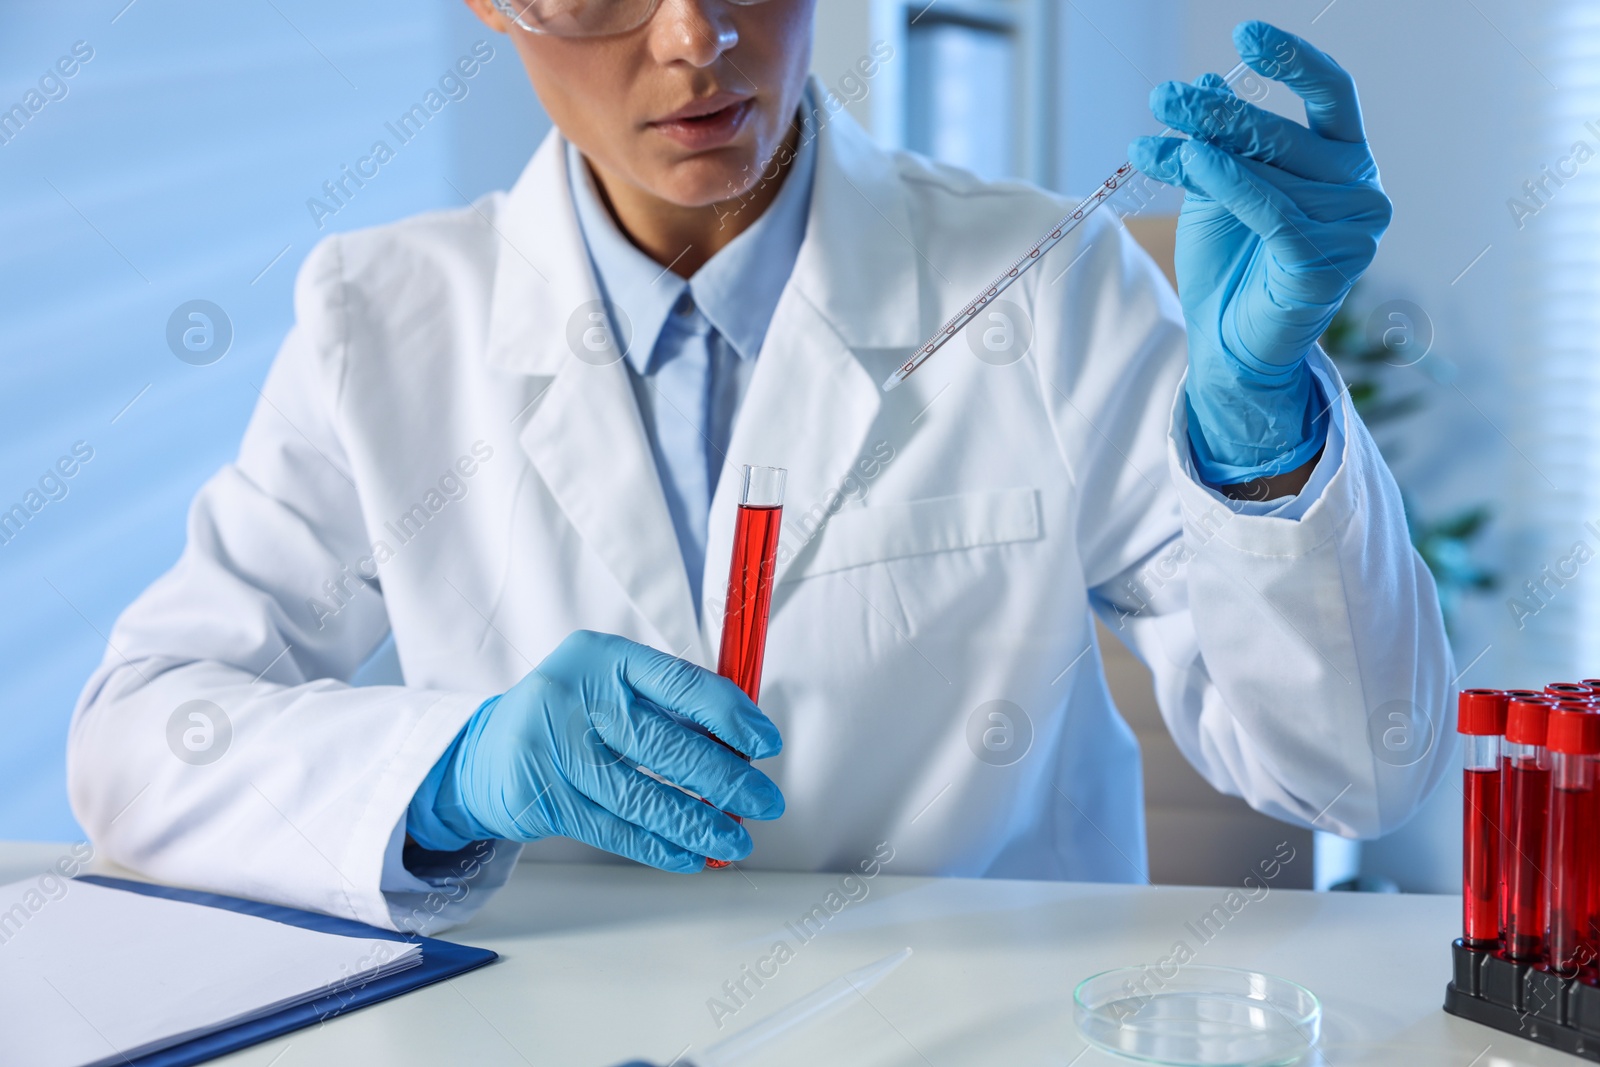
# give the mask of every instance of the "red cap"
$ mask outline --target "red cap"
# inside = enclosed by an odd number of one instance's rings
[[[1548,720],[1551,710],[1559,705],[1552,697],[1535,695],[1526,697],[1512,697],[1509,702],[1505,737],[1511,743],[1541,746],[1546,745]]]
[[[1595,696],[1595,690],[1587,684],[1572,682],[1558,682],[1548,684],[1545,688],[1545,693],[1563,698],[1589,699]]]
[[[1458,698],[1458,733],[1470,735],[1500,735],[1505,732],[1508,702],[1506,693],[1500,690],[1479,688],[1460,691]]]
[[[1547,741],[1548,747],[1554,752],[1588,755],[1600,754],[1600,716],[1587,706],[1571,702],[1561,702],[1551,709],[1548,722]]]
[[[1600,695],[1600,679],[1582,679],[1580,683],[1588,687],[1598,695]]]
[[[1504,691],[1509,699],[1515,699],[1520,697],[1549,696],[1542,690],[1510,689]]]

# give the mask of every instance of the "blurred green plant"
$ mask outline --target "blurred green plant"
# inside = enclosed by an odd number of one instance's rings
[[[1353,405],[1366,426],[1376,431],[1414,416],[1425,406],[1426,392],[1417,390],[1396,394],[1391,387],[1394,380],[1396,349],[1370,337],[1362,318],[1347,300],[1320,341],[1347,383]],[[1412,497],[1400,487],[1411,540],[1435,579],[1446,624],[1449,628],[1461,600],[1469,594],[1490,591],[1498,585],[1498,575],[1475,560],[1471,548],[1493,518],[1494,510],[1489,504],[1472,505],[1436,519],[1423,519]],[[1385,458],[1392,461],[1402,451],[1402,441],[1387,433],[1374,432]]]

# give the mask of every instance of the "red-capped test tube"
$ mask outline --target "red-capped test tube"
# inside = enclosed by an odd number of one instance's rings
[[[1499,824],[1503,829],[1510,826],[1508,785],[1510,768],[1510,762],[1507,752],[1508,746],[1503,740],[1501,748],[1501,761],[1502,775],[1500,820]],[[1508,715],[1510,702],[1518,699],[1541,698],[1553,701],[1560,699],[1542,690],[1509,689],[1503,691],[1508,703]],[[1505,929],[1505,922],[1508,900],[1506,887],[1507,881],[1507,873],[1504,861],[1505,847],[1502,843],[1501,882],[1500,894],[1501,908],[1501,931],[1503,936]]]
[[[1575,682],[1559,682],[1546,684],[1545,694],[1564,700],[1589,701],[1595,700],[1597,694],[1594,688],[1587,684]]]
[[[1551,782],[1546,871],[1549,886],[1547,960],[1552,968],[1570,977],[1581,970],[1592,970],[1594,946],[1593,940],[1596,813],[1595,768],[1600,752],[1600,717],[1588,703],[1561,701],[1548,712],[1547,741],[1551,762]]]
[[[1471,689],[1458,694],[1458,731],[1462,734],[1464,817],[1463,868],[1463,941],[1473,947],[1497,947],[1500,935],[1500,855],[1501,747],[1507,712],[1507,700],[1503,690]]]
[[[1543,955],[1546,920],[1546,888],[1545,871],[1551,764],[1546,744],[1548,717],[1557,702],[1549,696],[1529,694],[1511,697],[1508,703],[1503,762],[1501,827],[1502,831],[1501,869],[1502,949],[1513,960],[1537,960]]]
[[[787,471],[777,467],[743,466],[742,471],[742,491],[736,521],[717,673],[737,684],[752,701],[758,702]],[[708,859],[707,868],[727,867],[727,862]]]

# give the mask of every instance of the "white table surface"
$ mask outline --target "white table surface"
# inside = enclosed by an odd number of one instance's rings
[[[804,945],[788,928],[839,885],[839,876],[731,870],[679,877],[637,867],[524,864],[476,918],[445,936],[499,952],[499,963],[216,1061],[229,1067],[299,1067],[306,1064],[547,1065],[606,1067],[637,1056],[665,1065],[691,1046],[699,1049],[857,967],[910,945],[913,957],[851,1008],[776,1049],[762,1064],[996,1065],[1129,1063],[1086,1048],[1073,1026],[1071,994],[1076,982],[1103,969],[1155,963],[1182,940],[1194,951],[1194,962],[1261,969],[1304,984],[1325,1006],[1322,1048],[1305,1063],[1483,1067],[1584,1062],[1445,1014],[1440,1007],[1449,973],[1449,943],[1460,921],[1457,897],[1331,894],[1276,890],[1242,908],[1205,944],[1187,926],[1224,899],[1224,889],[900,877],[884,871]],[[781,938],[798,947],[791,959],[719,1030],[706,1003]],[[0,884],[36,875],[65,853],[65,845],[0,844]]]

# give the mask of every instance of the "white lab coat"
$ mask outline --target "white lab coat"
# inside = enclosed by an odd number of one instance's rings
[[[1372,725],[1395,700],[1422,709],[1448,739],[1451,664],[1432,581],[1409,543],[1397,487],[1344,395],[1319,499],[1298,520],[1233,514],[1193,474],[1178,397],[1186,350],[1176,296],[1108,211],[1096,216],[1005,295],[1031,318],[1032,347],[1018,362],[994,366],[957,339],[894,393],[879,390],[886,373],[1063,210],[1063,199],[1020,183],[990,183],[906,153],[884,152],[842,113],[823,127],[808,231],[746,393],[712,505],[705,588],[691,592],[623,361],[583,332],[599,297],[573,214],[559,136],[551,134],[510,194],[323,241],[305,261],[295,291],[296,322],[267,378],[237,459],[207,482],[191,508],[184,556],[123,614],[75,713],[68,756],[73,810],[105,855],[156,878],[392,925],[433,929],[468,916],[509,874],[518,850],[505,845],[417,878],[400,864],[405,807],[421,780],[480,702],[514,684],[575,628],[613,632],[714,668],[741,462],[787,467],[788,498],[761,703],[783,732],[783,755],[762,764],[788,798],[781,820],[751,824],[754,867],[844,870],[890,843],[895,873],[1133,881],[1146,876],[1139,748],[1111,701],[1094,646],[1093,607],[1153,669],[1164,718],[1183,753],[1215,787],[1275,816],[1349,835],[1376,835],[1401,823],[1442,775],[1452,749],[1439,741],[1415,762],[1375,758]],[[207,764],[177,758],[169,724],[182,704],[213,701],[232,728],[223,753]],[[392,632],[406,685],[351,688],[345,681]],[[1336,395],[1339,376],[1319,353],[1314,365]]]

